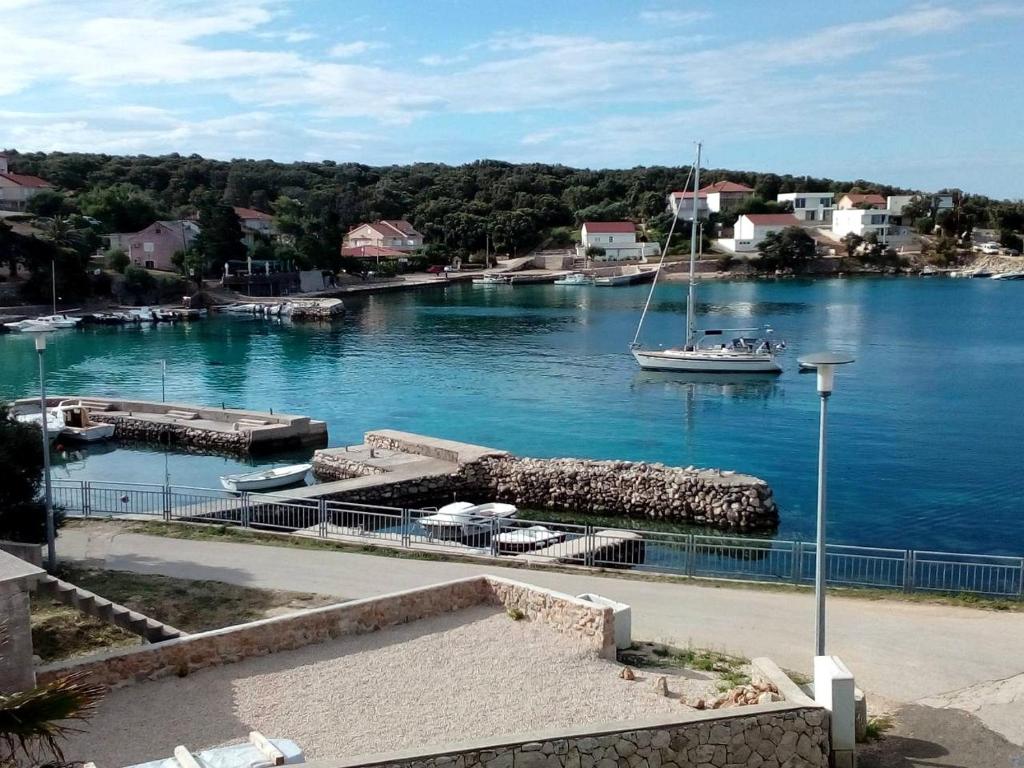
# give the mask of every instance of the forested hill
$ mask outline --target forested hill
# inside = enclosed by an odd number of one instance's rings
[[[516,164],[487,160],[456,166],[428,163],[380,167],[351,163],[280,163],[268,160],[213,160],[195,156],[114,156],[99,154],[59,153],[10,154],[13,171],[37,175],[70,192],[127,183],[144,191],[169,215],[193,204],[197,189],[217,191],[226,203],[270,211],[279,195],[290,197],[315,208],[329,207],[337,213],[343,226],[367,219],[408,217],[419,227],[428,229],[454,214],[472,218],[515,212],[528,216],[540,227],[574,224],[583,219],[649,218],[664,212],[666,194],[685,185],[688,167],[645,167],[629,169],[583,170],[558,165]],[[716,169],[702,170],[702,183],[728,179],[754,187],[761,198],[772,201],[779,192],[803,190],[847,191],[854,187],[886,193],[902,192],[894,187],[862,181],[850,181]]]

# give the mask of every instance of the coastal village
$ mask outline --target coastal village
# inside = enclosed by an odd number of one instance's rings
[[[1012,53],[1022,10],[1007,2],[835,6],[825,15],[779,5],[550,5],[298,3],[287,0],[73,4],[39,0],[4,9],[0,130],[0,768],[910,768],[1024,767],[1024,540],[1019,487],[1024,305],[1024,235]]]

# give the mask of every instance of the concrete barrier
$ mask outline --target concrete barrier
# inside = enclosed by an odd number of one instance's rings
[[[853,768],[856,764],[855,756],[856,728],[856,701],[854,677],[839,658],[835,656],[815,656],[814,661],[814,700],[830,714],[830,738],[832,753],[832,765],[836,768]]]

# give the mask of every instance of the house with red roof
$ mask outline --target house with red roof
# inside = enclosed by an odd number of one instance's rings
[[[711,212],[719,213],[733,210],[755,194],[754,189],[740,183],[724,180],[703,187],[697,193],[697,208],[698,218],[704,218]],[[669,206],[679,219],[692,220],[694,194],[692,190],[672,192],[669,196]]]
[[[598,248],[604,253],[589,257],[596,261],[644,261],[647,257],[660,255],[660,247],[658,243],[638,242],[635,223],[626,221],[606,222],[594,221],[584,223],[581,228],[581,240],[578,250],[580,256],[586,256],[587,249]]]
[[[24,210],[29,199],[43,190],[52,188],[51,184],[40,178],[32,175],[13,173],[9,168],[9,158],[6,154],[0,153],[0,209],[17,210]]]
[[[729,239],[721,239],[717,242],[726,249],[738,252],[745,252],[756,251],[759,244],[771,233],[781,231],[789,227],[800,226],[800,221],[791,213],[776,213],[754,214],[740,214],[734,226],[734,237]]]
[[[364,246],[372,246],[407,253],[422,247],[424,243],[423,235],[416,230],[409,222],[404,220],[381,220],[376,222],[360,224],[348,232],[344,239],[343,248],[358,248]]]
[[[874,193],[863,194],[859,193],[847,193],[840,198],[836,206],[837,209],[845,210],[856,209],[875,209],[882,210],[886,209],[887,203],[886,199],[880,194]]]
[[[243,242],[252,249],[259,240],[269,240],[277,234],[272,215],[268,213],[254,209],[236,206],[232,208],[240,220],[243,233]]]

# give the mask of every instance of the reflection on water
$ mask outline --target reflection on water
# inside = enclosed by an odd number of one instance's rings
[[[663,387],[667,391],[687,391],[708,395],[735,398],[769,399],[779,392],[778,375],[769,373],[731,373],[721,374],[686,372],[650,371],[638,371],[633,378],[632,388],[655,386]]]

